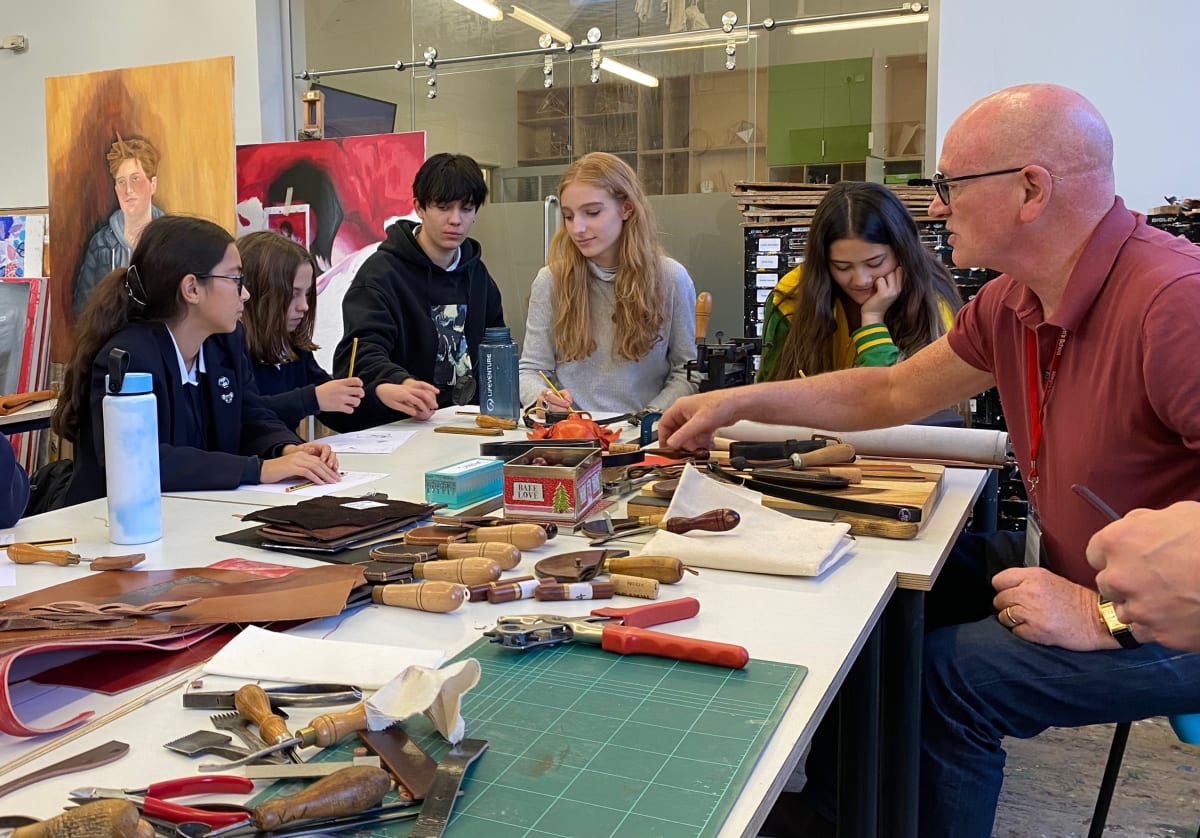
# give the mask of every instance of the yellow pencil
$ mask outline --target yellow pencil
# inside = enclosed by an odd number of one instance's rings
[[[299,490],[312,487],[318,485],[318,484],[313,481],[306,481],[285,488],[285,493],[290,493]]]
[[[33,546],[46,547],[67,545],[77,543],[76,537],[63,537],[52,539],[34,540],[22,542]]]
[[[554,394],[560,399],[566,402],[567,400],[563,394],[551,381],[545,371],[539,370],[538,374],[542,379],[550,390]],[[567,410],[571,410],[569,406]]]
[[[358,342],[358,338],[354,337],[352,340],[352,345],[348,371],[348,377],[354,377],[354,369]]]

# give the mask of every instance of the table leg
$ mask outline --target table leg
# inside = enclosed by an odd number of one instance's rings
[[[884,659],[881,688],[882,698],[882,754],[883,776],[887,778],[881,789],[881,834],[893,838],[915,838],[918,834],[921,692],[925,594],[921,590],[896,590],[884,613]]]
[[[839,703],[838,788],[838,838],[872,838],[878,834],[880,758],[880,682],[881,628],[878,622],[870,634],[840,691]]]

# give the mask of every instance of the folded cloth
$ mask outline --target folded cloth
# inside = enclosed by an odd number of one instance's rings
[[[643,549],[641,554],[674,556],[691,566],[756,573],[810,576],[819,575],[846,555],[855,541],[848,533],[850,524],[820,522],[794,518],[776,510],[765,507],[738,489],[707,477],[690,466],[685,469],[665,517],[694,516],[719,508],[733,508],[742,517],[739,525],[729,531],[718,533],[692,531],[685,536],[659,530]]]
[[[418,713],[423,713],[446,740],[456,745],[465,736],[465,722],[460,713],[461,696],[479,683],[481,671],[479,662],[471,657],[438,670],[416,665],[408,667],[365,702],[369,730],[381,730]]]
[[[52,399],[57,396],[57,391],[50,389],[30,392],[11,394],[0,396],[0,416],[6,416],[35,403]]]

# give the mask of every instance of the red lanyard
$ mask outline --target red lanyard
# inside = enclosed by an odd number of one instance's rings
[[[1030,434],[1030,461],[1029,488],[1032,495],[1036,490],[1039,478],[1037,465],[1042,439],[1044,419],[1047,407],[1056,379],[1058,369],[1068,335],[1067,329],[1062,328],[1046,376],[1044,387],[1039,386],[1041,377],[1038,360],[1038,347],[1034,330],[1026,330],[1027,368],[1027,387],[1030,416],[1029,424]]]

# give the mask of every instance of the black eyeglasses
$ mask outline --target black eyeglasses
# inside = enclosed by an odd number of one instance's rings
[[[950,184],[976,179],[1021,172],[1026,167],[1018,167],[970,175],[946,178],[939,172],[935,172],[932,180],[932,184],[939,199],[946,206],[950,206]]]
[[[217,278],[227,279],[235,282],[238,295],[242,293],[244,287],[245,277],[243,274],[233,275],[226,275],[208,273],[196,275],[198,279]]]

